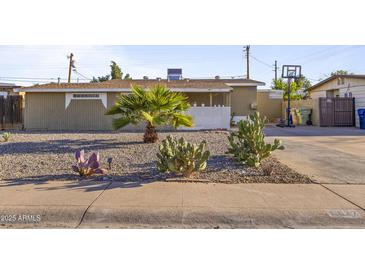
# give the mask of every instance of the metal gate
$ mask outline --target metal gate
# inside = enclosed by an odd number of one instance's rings
[[[19,95],[9,95],[11,96],[3,97],[5,96],[0,96],[0,130],[3,129],[9,129],[22,128],[23,118],[23,97]]]
[[[331,126],[346,127],[355,126],[355,98],[341,97],[337,97],[333,98],[319,98],[320,126],[324,126],[331,127]]]

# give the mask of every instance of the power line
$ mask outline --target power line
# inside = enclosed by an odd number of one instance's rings
[[[23,77],[7,76],[0,76],[0,79],[6,78],[9,79],[23,79],[38,80],[56,80],[59,78],[45,78],[29,77]],[[65,80],[67,79],[63,78],[61,79]]]
[[[76,69],[74,69],[74,72],[81,76],[86,80],[90,80],[88,81],[92,80],[92,79],[82,74]]]
[[[259,59],[251,54],[251,57],[257,61],[258,62],[262,64],[271,68],[271,70],[274,66],[267,63]]]
[[[332,48],[339,47],[337,46],[331,46],[331,47],[319,50],[320,51],[316,51],[306,55],[294,58],[294,59],[291,60],[294,61],[295,61],[300,59],[307,58],[311,56],[315,55],[319,53],[323,53],[323,52],[331,50]]]
[[[326,52],[322,53],[319,57],[315,57],[309,58],[310,59],[301,63],[303,64],[307,64],[311,62],[318,61],[321,59],[329,57],[327,56],[328,54],[333,55],[337,55],[341,53],[346,51],[350,51],[362,46],[358,45],[360,46],[354,46],[351,48],[343,48],[339,49],[334,52]]]

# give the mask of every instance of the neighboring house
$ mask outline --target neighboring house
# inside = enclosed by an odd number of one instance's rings
[[[136,85],[146,88],[159,84],[164,85],[174,91],[183,92],[188,96],[191,107],[188,112],[193,115],[195,124],[194,129],[205,129],[228,128],[232,112],[243,119],[256,110],[257,100],[257,87],[265,83],[249,79],[197,79],[167,80],[159,79],[145,80],[114,80],[98,83],[81,83],[61,84],[53,83],[21,88],[17,92],[25,92],[25,111],[24,128],[30,130],[112,130],[112,117],[105,115],[106,110],[116,103],[118,94],[128,94],[131,90],[131,86]],[[124,130],[134,129],[132,127],[128,127]]]
[[[260,113],[261,116],[265,116],[267,118],[269,122],[277,122],[281,119],[282,115],[283,92],[282,90],[264,89],[258,89],[257,92],[257,109]]]
[[[0,96],[4,96],[5,97],[9,95],[19,95],[14,92],[14,89],[21,87],[11,83],[0,83]]]
[[[357,109],[361,108],[365,108],[365,75],[355,75],[335,75],[328,78],[314,85],[306,90],[310,95],[311,99],[317,99],[321,97],[351,97],[355,98],[355,107],[356,127],[359,127],[358,115],[357,114]]]

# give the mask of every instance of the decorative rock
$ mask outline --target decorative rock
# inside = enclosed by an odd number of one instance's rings
[[[99,151],[102,167],[108,168],[107,158],[113,158],[112,167],[107,176],[103,175],[93,175],[88,180],[127,182],[151,182],[165,179],[167,175],[158,173],[156,166],[156,155],[159,144],[146,144],[142,143],[143,133],[110,132],[94,133],[49,133],[27,133],[20,131],[10,143],[0,143],[0,177],[5,182],[32,182],[52,180],[79,180],[79,176],[73,173],[71,167],[75,162],[74,154],[76,150],[82,148],[88,153],[92,151]],[[196,173],[191,179],[221,183],[245,183],[249,182],[262,183],[310,183],[310,179],[297,173],[279,162],[274,157],[264,161],[273,167],[273,176],[262,176],[262,169],[248,168],[238,163],[231,156],[226,154],[227,148],[227,131],[198,131],[196,132],[159,132],[159,142],[171,133],[178,138],[183,136],[188,142],[200,143],[203,139],[207,141],[211,156],[208,161],[206,172]]]

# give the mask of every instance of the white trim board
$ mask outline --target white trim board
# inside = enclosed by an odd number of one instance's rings
[[[239,86],[237,87],[242,86],[265,86],[265,83],[225,83],[226,85],[231,86]]]
[[[109,88],[95,89],[96,88],[91,89],[81,88],[83,89],[78,88],[72,89],[69,88],[65,89],[60,88],[56,89],[38,89],[32,88],[34,89],[28,89],[28,91],[25,87],[25,89],[18,90],[15,92],[38,92],[49,93],[56,92],[73,93],[82,92],[80,93],[94,92],[98,93],[117,92],[131,92],[131,88],[113,88],[107,89]],[[229,88],[225,89],[218,89],[196,88],[172,88],[169,90],[177,92],[201,92],[208,93],[212,92],[221,93],[229,93],[232,89]]]

